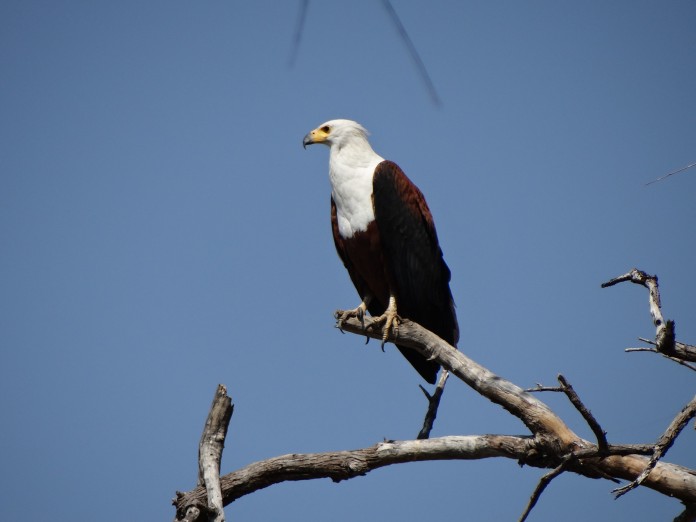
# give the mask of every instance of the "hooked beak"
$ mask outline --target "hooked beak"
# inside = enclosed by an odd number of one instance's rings
[[[307,145],[310,145],[315,143],[312,136],[312,131],[305,136],[302,143],[303,144],[303,148],[306,149]]]
[[[317,128],[311,131],[304,137],[303,142],[303,146],[306,150],[307,145],[322,143],[329,146],[328,138],[330,130],[326,127]]]

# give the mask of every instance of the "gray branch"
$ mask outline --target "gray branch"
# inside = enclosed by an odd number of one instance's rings
[[[285,455],[254,463],[220,478],[222,502],[226,505],[243,496],[280,482],[326,478],[330,478],[336,482],[360,476],[380,467],[407,462],[430,460],[466,460],[499,457],[516,459],[519,463],[557,471],[546,476],[541,487],[562,471],[569,471],[593,478],[635,480],[652,462],[642,454],[654,454],[655,445],[606,445],[599,435],[601,447],[576,435],[547,405],[530,393],[491,372],[419,325],[404,319],[400,324],[396,341],[439,363],[442,367],[467,384],[480,394],[517,417],[531,431],[530,435],[500,435],[454,436],[423,440],[401,441],[386,441],[369,448],[325,453]],[[696,504],[696,471],[663,461],[656,461],[653,468],[642,481],[642,485],[682,501],[686,506]],[[201,485],[192,491],[178,494],[174,501],[180,521],[191,507],[208,506],[206,488]],[[364,324],[356,318],[349,318],[341,324],[343,331],[382,339],[381,327],[368,328],[372,318],[364,318]],[[540,486],[536,499],[544,491]],[[691,409],[681,417],[692,415]]]
[[[225,522],[224,504],[220,479],[220,465],[228,428],[234,408],[225,386],[221,384],[217,387],[199,444],[199,469],[198,488],[204,492],[204,497],[180,507],[176,514],[184,514],[182,521],[190,522],[198,520],[201,514],[205,512],[208,522]],[[182,494],[177,492],[177,498],[181,498]]]
[[[640,270],[634,267],[631,271],[602,284],[602,288],[613,286],[619,283],[628,281],[648,288],[650,313],[656,330],[655,344],[655,350],[668,358],[696,362],[696,346],[689,345],[675,341],[675,323],[671,320],[666,320],[662,317],[658,278]],[[627,351],[637,351],[634,349],[627,349]]]

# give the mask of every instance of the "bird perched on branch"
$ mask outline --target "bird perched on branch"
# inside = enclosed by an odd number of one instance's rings
[[[383,343],[397,332],[400,317],[407,318],[423,326],[454,346],[458,342],[459,333],[454,303],[449,286],[450,271],[443,258],[432,216],[423,195],[396,163],[385,160],[374,152],[368,141],[366,129],[354,121],[339,119],[326,122],[304,136],[303,146],[320,143],[330,147],[329,174],[332,188],[331,199],[331,223],[336,249],[362,301],[356,309],[340,312],[339,325],[349,317],[363,318],[365,311],[369,311],[378,325],[383,325]],[[427,382],[435,384],[440,365],[408,348],[397,345],[399,350]]]

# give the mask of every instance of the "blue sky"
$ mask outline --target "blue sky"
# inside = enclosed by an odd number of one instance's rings
[[[418,377],[392,346],[385,351],[333,329],[332,310],[356,306],[358,298],[334,251],[329,228],[328,153],[322,148],[301,149],[303,134],[329,118],[351,118],[367,126],[376,152],[399,163],[427,196],[449,266],[462,334],[460,349],[496,373],[520,385],[550,384],[563,372],[615,442],[653,442],[694,392],[694,374],[657,356],[622,352],[652,334],[645,290],[630,284],[602,290],[599,284],[636,266],[660,277],[665,316],[675,319],[680,340],[696,343],[693,271],[696,169],[647,187],[644,183],[696,160],[696,5],[692,2],[392,2],[428,68],[443,105],[434,106],[381,2],[311,2],[294,66],[289,66],[299,2],[44,2],[4,0],[0,8],[0,407],[3,512],[8,519],[65,520],[80,518],[156,520],[172,518],[171,496],[195,485],[197,442],[217,383],[225,383],[236,405],[223,460],[223,473],[278,454],[360,448],[384,439],[414,438],[425,408]],[[226,510],[231,520],[420,520],[437,515],[475,520],[517,519],[542,472],[501,460],[412,464],[387,468],[338,485],[327,480],[277,485],[235,502]],[[551,483],[531,520],[665,520],[679,513],[679,503],[642,488],[614,502],[611,483],[564,475]],[[526,433],[522,424],[460,383],[451,380],[433,434]],[[695,432],[687,428],[666,459],[695,468]],[[588,429],[561,397],[543,397],[581,436],[592,438]]]

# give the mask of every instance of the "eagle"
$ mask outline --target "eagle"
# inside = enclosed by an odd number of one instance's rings
[[[400,317],[410,319],[436,334],[451,345],[456,346],[459,332],[454,303],[449,285],[451,273],[443,258],[432,215],[422,193],[396,163],[384,159],[373,150],[368,140],[368,131],[356,121],[338,119],[325,122],[303,138],[304,149],[311,144],[324,144],[330,148],[329,171],[331,186],[331,223],[335,247],[362,301],[358,308],[339,313],[338,326],[349,317],[363,318],[366,310],[375,318],[375,324],[383,325],[383,343],[389,339],[390,332],[397,333]],[[428,383],[435,384],[440,366],[411,349],[397,344],[397,348]]]

